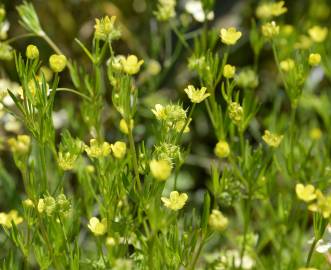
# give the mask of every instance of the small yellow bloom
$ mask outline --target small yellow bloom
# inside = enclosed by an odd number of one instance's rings
[[[224,231],[227,228],[228,224],[228,220],[219,210],[215,209],[213,209],[212,212],[209,217],[208,222],[209,226],[213,229],[222,232],[220,231]]]
[[[205,93],[207,89],[206,87],[202,87],[201,89],[195,89],[195,87],[191,85],[190,85],[184,90],[187,95],[193,104],[194,103],[199,103],[201,102],[209,96],[211,95],[208,92],[207,94]]]
[[[268,19],[274,16],[276,17],[281,15],[288,11],[286,7],[284,7],[285,2],[283,1],[279,1],[281,2],[269,3],[264,3],[258,6],[256,12],[257,17],[259,18]]]
[[[308,33],[313,41],[319,43],[323,42],[326,38],[328,33],[328,28],[324,27],[316,26],[314,26],[308,30]]]
[[[12,223],[14,223],[16,225],[18,225],[22,223],[23,222],[23,218],[19,216],[17,211],[16,210],[12,210],[8,213],[1,212],[0,215],[0,224],[9,229],[12,228]]]
[[[291,70],[295,67],[295,63],[293,59],[289,58],[287,59],[286,59],[280,62],[280,69],[285,72],[289,72]]]
[[[39,57],[39,52],[38,48],[34,45],[31,44],[27,46],[26,51],[26,57],[29,59],[35,59]]]
[[[270,146],[276,148],[279,146],[283,138],[283,135],[274,134],[269,131],[270,130],[265,130],[264,135],[263,134],[262,139]]]
[[[312,53],[309,55],[309,59],[308,61],[311,66],[315,66],[319,65],[319,64],[321,61],[321,55],[318,53]]]
[[[179,210],[183,208],[188,198],[188,195],[185,193],[181,193],[180,195],[178,191],[172,191],[170,194],[169,198],[163,197],[161,197],[162,202],[163,202],[166,207],[171,209],[175,211]]]
[[[49,61],[50,66],[53,71],[57,73],[62,72],[65,68],[67,63],[67,59],[64,55],[60,55],[54,54],[50,56]]]
[[[119,125],[120,131],[124,133],[124,134],[128,134],[129,132],[129,127],[126,121],[124,120],[126,119],[121,119]],[[131,129],[132,129],[134,125],[134,121],[131,119],[130,121],[131,125]]]
[[[151,110],[156,117],[158,121],[159,119],[160,121],[165,120],[167,116],[166,111],[164,106],[160,104],[156,104],[154,109]]]
[[[329,196],[324,196],[322,192],[320,190],[316,190],[315,192],[316,196],[316,202],[308,206],[308,209],[313,212],[318,212],[322,214],[324,218],[329,218],[331,214],[331,197]]]
[[[305,202],[309,202],[315,199],[316,197],[315,191],[315,187],[314,186],[309,184],[305,186],[302,184],[300,183],[296,185],[296,194],[299,199],[305,201]]]
[[[160,181],[164,181],[168,179],[171,173],[172,169],[172,167],[169,161],[165,160],[157,160],[153,159],[150,163],[150,169],[153,176],[155,178]]]
[[[113,154],[115,158],[120,159],[121,159],[125,156],[126,152],[126,143],[121,141],[118,141],[113,144],[111,144],[111,149]]]
[[[217,157],[224,158],[229,156],[230,152],[230,148],[228,143],[224,140],[220,140],[216,145],[214,151],[214,152]]]
[[[34,204],[32,200],[31,199],[27,199],[22,202],[25,207],[30,208],[34,208]]]
[[[223,72],[224,77],[229,79],[234,77],[236,68],[234,68],[236,67],[228,64],[227,63],[224,67]]]
[[[123,70],[126,73],[130,75],[133,75],[139,72],[141,66],[144,62],[144,60],[140,60],[139,62],[137,56],[133,55],[130,55],[126,58],[121,58],[120,60],[122,64]]]
[[[18,134],[17,139],[13,138],[8,139],[8,143],[10,148],[13,153],[23,154],[27,154],[29,152],[31,143],[31,139],[30,136],[26,135],[19,135]]]
[[[39,213],[43,213],[45,209],[45,204],[44,199],[39,199],[37,206],[37,209]]]
[[[105,234],[107,231],[107,221],[104,217],[100,223],[100,220],[98,218],[94,217],[92,217],[89,221],[88,227],[92,233],[96,236],[100,236]]]
[[[231,27],[227,29],[223,28],[220,31],[220,36],[223,43],[227,45],[232,45],[236,44],[238,40],[239,40],[242,35],[243,34],[239,31],[237,31],[235,27]]]
[[[104,157],[110,154],[111,150],[111,147],[109,143],[107,142],[102,142],[104,143],[99,142],[95,139],[91,139],[90,141],[90,145],[89,147],[87,146],[86,145],[85,150],[88,156],[92,158],[97,158]]]
[[[263,36],[269,39],[271,39],[278,35],[279,33],[279,28],[273,20],[271,23],[267,23],[263,25],[262,26],[262,32]]]
[[[310,130],[309,135],[312,140],[319,140],[322,136],[322,131],[318,128],[314,128]]]
[[[63,153],[64,152],[59,152],[57,162],[60,168],[65,171],[73,169],[76,161],[78,157],[76,154],[73,154],[69,152]]]

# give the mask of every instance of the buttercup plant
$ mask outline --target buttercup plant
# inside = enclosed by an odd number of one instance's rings
[[[15,15],[15,1],[5,1],[0,8],[0,269],[122,269],[153,270],[157,269],[258,270],[330,270],[331,166],[331,91],[331,38],[329,33],[331,9],[327,0],[304,1],[241,1],[241,5],[211,0],[101,1],[50,1],[46,3],[31,0],[18,3]]]

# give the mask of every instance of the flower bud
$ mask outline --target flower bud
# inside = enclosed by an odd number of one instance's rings
[[[111,149],[113,154],[115,158],[120,159],[121,159],[125,156],[126,152],[126,144],[124,142],[119,141],[115,142],[115,143],[111,145]]]
[[[228,143],[224,140],[220,140],[216,145],[214,151],[216,156],[222,158],[228,157],[230,153],[230,148]]]
[[[49,63],[51,68],[54,72],[58,73],[64,70],[65,66],[66,68],[67,61],[66,57],[64,55],[60,55],[54,54],[49,58]]]
[[[170,176],[172,168],[170,162],[166,160],[152,160],[149,165],[150,165],[150,169],[153,176],[155,178],[160,181],[165,181]]]
[[[309,55],[309,59],[308,61],[311,66],[317,66],[321,61],[321,55],[317,53],[312,53]]]
[[[228,64],[227,63],[224,67],[223,72],[224,77],[228,79],[233,78],[235,74],[235,66],[232,66]]]
[[[26,57],[29,59],[35,59],[39,57],[39,52],[38,48],[34,45],[31,44],[27,46],[26,51]]]

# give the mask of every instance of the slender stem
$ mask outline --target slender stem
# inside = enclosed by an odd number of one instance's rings
[[[79,92],[76,90],[69,88],[58,88],[55,90],[60,92],[61,91],[70,92],[80,96],[88,100],[89,101],[91,101],[91,98],[84,94]]]
[[[42,182],[42,193],[46,192],[47,188],[47,172],[46,165],[45,148],[45,144],[42,144],[39,150],[41,164],[42,172],[42,178],[43,178],[41,182]]]
[[[26,33],[28,34],[24,34],[8,39],[5,41],[3,42],[6,43],[12,43],[18,40],[30,37],[34,37],[38,35],[37,34],[31,33]]]
[[[310,263],[312,256],[313,253],[316,245],[318,241],[316,238],[315,238],[310,248],[307,259],[305,267],[307,267],[307,269],[310,265]]]
[[[189,51],[193,51],[192,50],[189,45],[185,39],[185,37],[180,32],[175,24],[171,24],[171,27],[172,29],[175,33],[178,38],[185,48],[189,50]]]
[[[249,195],[247,205],[245,204],[247,206],[243,206],[245,207],[244,218],[244,229],[243,240],[240,255],[240,264],[239,269],[242,269],[243,258],[244,258],[246,248],[247,236],[248,229],[249,223],[249,217],[250,207],[251,199]]]
[[[202,238],[197,250],[194,256],[192,263],[190,267],[187,268],[190,270],[194,270],[197,262],[200,256],[200,254],[205,243],[205,239],[202,235],[201,238]]]
[[[189,113],[188,117],[187,117],[185,122],[182,128],[178,134],[178,135],[175,141],[177,142],[181,139],[183,132],[184,134],[185,129],[188,125],[190,121],[191,117],[196,106],[196,102],[195,104],[194,102]]]
[[[131,119],[126,123],[130,123],[128,125],[128,136],[129,140],[130,148],[132,159],[133,166],[135,174],[136,181],[138,188],[138,190],[141,190],[141,184],[139,174],[139,169],[137,160],[137,156],[135,146],[132,130]]]

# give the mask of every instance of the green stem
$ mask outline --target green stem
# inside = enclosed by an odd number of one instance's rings
[[[191,265],[189,268],[188,266],[188,270],[194,270],[197,262],[199,258],[203,247],[205,243],[205,239],[202,235],[201,237],[201,241],[195,254]]]
[[[79,92],[76,90],[69,88],[58,88],[55,90],[60,92],[61,91],[73,93],[80,96],[85,99],[89,101],[91,101],[91,98],[84,94]]]
[[[313,253],[316,245],[318,241],[316,238],[315,238],[310,248],[307,259],[305,267],[308,268],[310,265],[310,263],[312,256]]]
[[[188,117],[187,117],[185,122],[182,128],[178,134],[178,135],[175,141],[178,142],[179,142],[185,129],[188,125],[190,121],[191,117],[196,106],[196,102],[195,104],[194,102],[189,113]]]
[[[12,43],[18,40],[30,37],[33,37],[38,36],[36,34],[32,33],[27,33],[29,34],[24,34],[8,39],[5,41],[3,42],[6,43]]]
[[[239,269],[242,269],[243,258],[244,258],[246,248],[247,236],[248,229],[249,223],[249,216],[251,200],[250,195],[248,198],[247,206],[245,203],[244,222],[244,229],[243,240],[240,255],[240,264]]]
[[[139,169],[137,160],[137,156],[135,146],[132,130],[131,119],[129,119],[127,123],[129,123],[128,126],[128,135],[130,147],[130,151],[131,153],[133,166],[138,190],[141,190],[141,185],[139,173]]]

